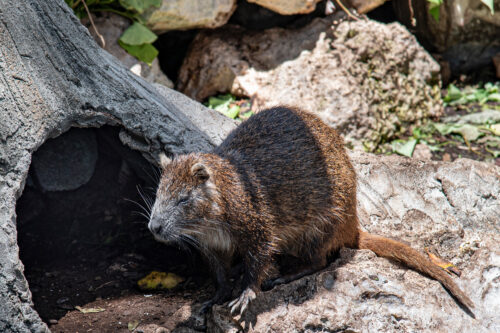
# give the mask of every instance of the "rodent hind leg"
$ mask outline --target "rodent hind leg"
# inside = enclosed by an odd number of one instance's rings
[[[305,276],[313,274],[327,266],[327,255],[322,252],[314,256],[308,264],[303,266],[299,268],[299,271],[293,273],[287,274],[277,278],[273,279],[267,280],[263,283],[262,288],[264,290],[269,290],[280,284],[285,284],[290,282],[301,278]]]

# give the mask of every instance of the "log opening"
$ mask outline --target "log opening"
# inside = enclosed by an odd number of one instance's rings
[[[55,322],[76,306],[82,306],[97,299],[112,299],[129,295],[144,295],[137,288],[137,281],[153,270],[172,272],[187,276],[194,266],[192,257],[174,248],[167,247],[155,241],[147,228],[147,219],[137,212],[142,210],[137,204],[146,205],[137,188],[153,200],[155,186],[158,171],[138,153],[122,145],[118,138],[119,129],[110,125],[97,129],[85,129],[75,128],[54,139],[49,140],[34,153],[25,189],[17,204],[18,226],[18,242],[20,249],[20,257],[25,267],[25,274],[30,286],[35,309],[46,323]]]

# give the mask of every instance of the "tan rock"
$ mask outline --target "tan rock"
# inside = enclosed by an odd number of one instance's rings
[[[353,7],[354,7],[359,14],[364,14],[384,4],[387,0],[349,0],[348,3]]]
[[[189,96],[201,101],[212,95],[223,92],[230,92],[237,95],[252,97],[254,108],[259,109],[280,104],[297,106],[320,115],[326,122],[340,130],[349,141],[358,146],[364,145],[373,150],[382,139],[394,137],[410,123],[418,124],[420,120],[430,116],[438,116],[442,110],[439,85],[439,66],[404,27],[396,23],[386,25],[369,20],[351,21],[342,21],[339,15],[332,18],[317,19],[304,28],[293,30],[275,28],[255,33],[232,27],[200,33],[193,42],[193,47],[181,67],[177,89]]]
[[[236,0],[212,0],[208,1],[188,0],[163,0],[161,7],[149,10],[145,15],[146,23],[151,29],[157,33],[162,33],[171,30],[184,30],[198,28],[215,28],[224,25],[229,19],[236,8]]]
[[[432,158],[432,152],[428,145],[421,143],[420,143],[416,145],[413,154],[413,158],[424,160],[431,160]]]
[[[261,6],[283,15],[306,14],[312,12],[315,8],[317,3],[322,0],[246,0],[251,3],[255,3]]]
[[[207,320],[207,332],[237,332],[239,323],[249,332],[461,332],[468,333],[500,331],[500,235],[498,231],[500,227],[500,168],[484,163],[463,159],[450,163],[422,161],[394,156],[377,156],[366,154],[351,154],[353,163],[359,175],[358,204],[362,225],[370,232],[402,240],[422,251],[427,246],[436,250],[442,258],[452,262],[462,270],[462,276],[453,278],[475,303],[475,319],[463,311],[439,283],[411,270],[379,257],[370,251],[344,249],[333,263],[322,271],[262,293],[253,302],[239,322],[232,320],[225,305],[214,307]]]

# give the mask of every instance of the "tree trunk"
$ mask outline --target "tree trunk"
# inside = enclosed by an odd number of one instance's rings
[[[63,0],[0,0],[0,332],[46,331],[47,328],[31,305],[31,295],[18,254],[15,205],[17,199],[22,193],[31,161],[32,153],[49,138],[58,136],[72,127],[97,127],[107,124],[122,127],[120,137],[123,143],[142,152],[151,162],[162,149],[170,154],[210,149],[221,140],[221,136],[233,127],[233,122],[211,111],[181,94],[166,88],[158,90],[126,69],[113,57],[98,47],[85,28],[80,23]]]

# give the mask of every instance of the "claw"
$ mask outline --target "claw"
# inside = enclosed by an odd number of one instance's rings
[[[230,302],[228,306],[231,310],[230,310],[232,315],[234,315],[238,310],[238,308],[241,316],[246,310],[251,301],[255,299],[256,297],[256,293],[250,288],[246,288],[242,293],[239,298],[236,299]]]

